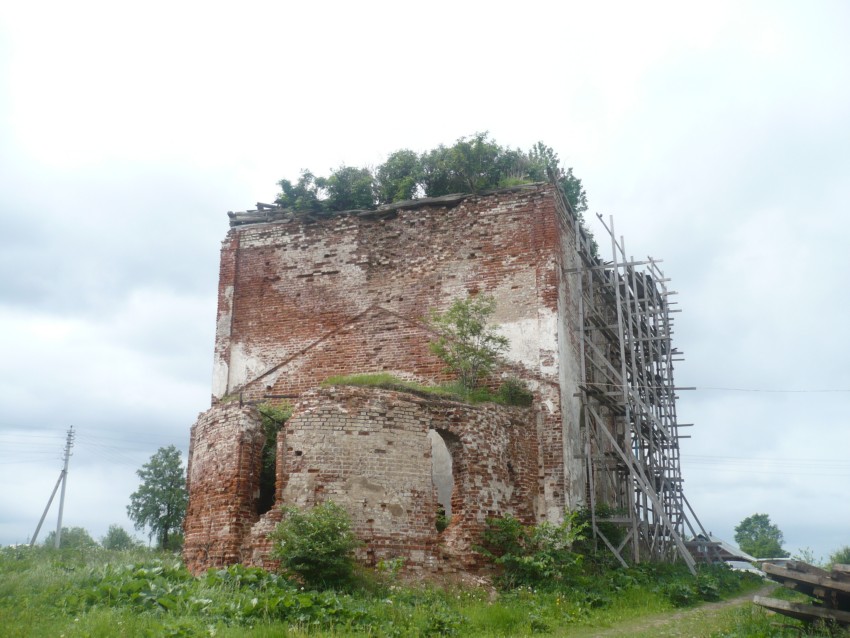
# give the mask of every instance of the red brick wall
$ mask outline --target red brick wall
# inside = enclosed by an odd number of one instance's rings
[[[192,429],[187,477],[190,497],[184,527],[184,557],[189,565],[201,565],[205,568],[232,564],[243,560],[242,549],[243,539],[257,520],[256,499],[259,494],[259,473],[264,437],[256,409],[232,403],[216,406],[200,416]]]
[[[352,519],[356,535],[365,543],[360,558],[369,563],[388,558],[403,557],[408,568],[443,572],[478,567],[481,558],[470,549],[479,541],[487,517],[511,514],[530,524],[536,520],[533,505],[538,483],[538,446],[533,409],[490,404],[474,406],[399,392],[368,388],[336,387],[307,392],[298,403],[295,413],[279,436],[277,506],[260,520],[254,509],[262,443],[256,411],[236,405],[220,405],[203,415],[195,427],[190,462],[190,508],[187,516],[184,555],[191,570],[197,573],[207,568],[238,562],[268,566],[270,544],[265,536],[280,519],[279,505],[295,504],[304,508],[329,499],[346,508]],[[433,428],[450,441],[454,468],[453,515],[449,527],[440,534],[436,528],[438,504],[431,473],[431,446],[427,433]]]
[[[445,309],[453,299],[475,292],[493,294],[498,300],[497,320],[535,319],[541,307],[558,312],[558,275],[555,266],[560,246],[555,200],[548,185],[516,192],[468,198],[450,207],[434,205],[363,216],[344,214],[316,223],[293,221],[242,226],[232,229],[223,248],[217,348],[217,368],[219,396],[241,390],[247,398],[257,398],[265,393],[296,394],[315,386],[330,375],[380,371],[401,372],[427,379],[439,379],[443,364],[427,351],[429,337],[421,323],[431,309]],[[558,353],[530,349],[522,364],[537,373],[541,358],[550,359]]]

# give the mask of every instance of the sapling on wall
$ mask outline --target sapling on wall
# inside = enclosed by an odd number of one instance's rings
[[[480,295],[462,299],[456,299],[444,313],[432,312],[429,324],[440,334],[430,345],[431,351],[446,363],[449,370],[457,374],[459,382],[466,391],[471,391],[476,388],[480,379],[491,372],[500,356],[508,347],[508,339],[497,332],[496,328],[488,323],[495,310],[496,302],[492,296]]]

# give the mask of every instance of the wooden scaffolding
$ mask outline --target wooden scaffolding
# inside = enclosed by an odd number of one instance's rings
[[[623,238],[616,239],[612,217],[607,224],[599,217],[611,240],[613,261],[603,262],[593,256],[589,239],[579,230],[577,246],[583,267],[571,271],[578,290],[581,380],[579,387],[587,478],[587,497],[594,537],[606,545],[624,566],[627,558],[636,563],[646,560],[669,561],[680,559],[695,573],[695,560],[685,545],[686,532],[692,538],[708,536],[684,496],[680,463],[679,430],[676,413],[676,390],[673,377],[674,363],[683,359],[671,343],[673,323],[670,297],[677,293],[667,289],[667,280],[654,258],[638,261],[627,257]]]

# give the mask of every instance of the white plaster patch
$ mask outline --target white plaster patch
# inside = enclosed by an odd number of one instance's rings
[[[231,348],[230,367],[230,387],[237,387],[255,378],[269,367],[268,362],[263,358],[252,353],[249,347],[242,343],[232,343]]]
[[[547,309],[541,309],[535,318],[526,318],[515,321],[500,324],[500,332],[509,339],[509,348],[506,354],[506,358],[514,362],[522,364],[547,376],[555,376],[558,371],[557,313]],[[546,365],[541,355],[550,359],[553,363]]]
[[[229,368],[227,362],[217,357],[213,367],[212,392],[213,396],[217,399],[220,399],[226,395],[228,391],[228,372]]]
[[[232,303],[234,291],[234,286],[224,286],[222,307],[220,307],[216,327],[216,349],[213,367],[212,392],[213,396],[220,399],[229,391],[228,382],[229,362],[224,359],[222,355],[231,336],[232,322]]]
[[[273,387],[282,373],[283,369],[281,368],[270,373],[263,378],[263,385]]]

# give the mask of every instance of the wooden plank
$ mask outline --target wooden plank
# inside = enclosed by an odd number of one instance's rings
[[[831,576],[833,579],[844,580],[850,580],[850,565],[842,564],[836,564],[832,566]]]
[[[791,560],[780,565],[790,570],[798,572],[802,572],[826,578],[830,576],[828,571],[810,564],[797,560]]]
[[[790,581],[800,584],[797,588],[803,592],[804,588],[811,591],[817,586],[821,586],[844,593],[850,593],[850,581],[837,580],[830,578],[827,572],[811,566],[797,563],[796,566],[805,565],[807,571],[786,568],[770,563],[764,563],[761,568],[772,578],[780,582]]]
[[[753,602],[758,605],[770,610],[790,617],[809,622],[817,620],[825,620],[834,621],[844,625],[850,625],[850,612],[809,605],[771,598],[759,596],[755,596]]]

